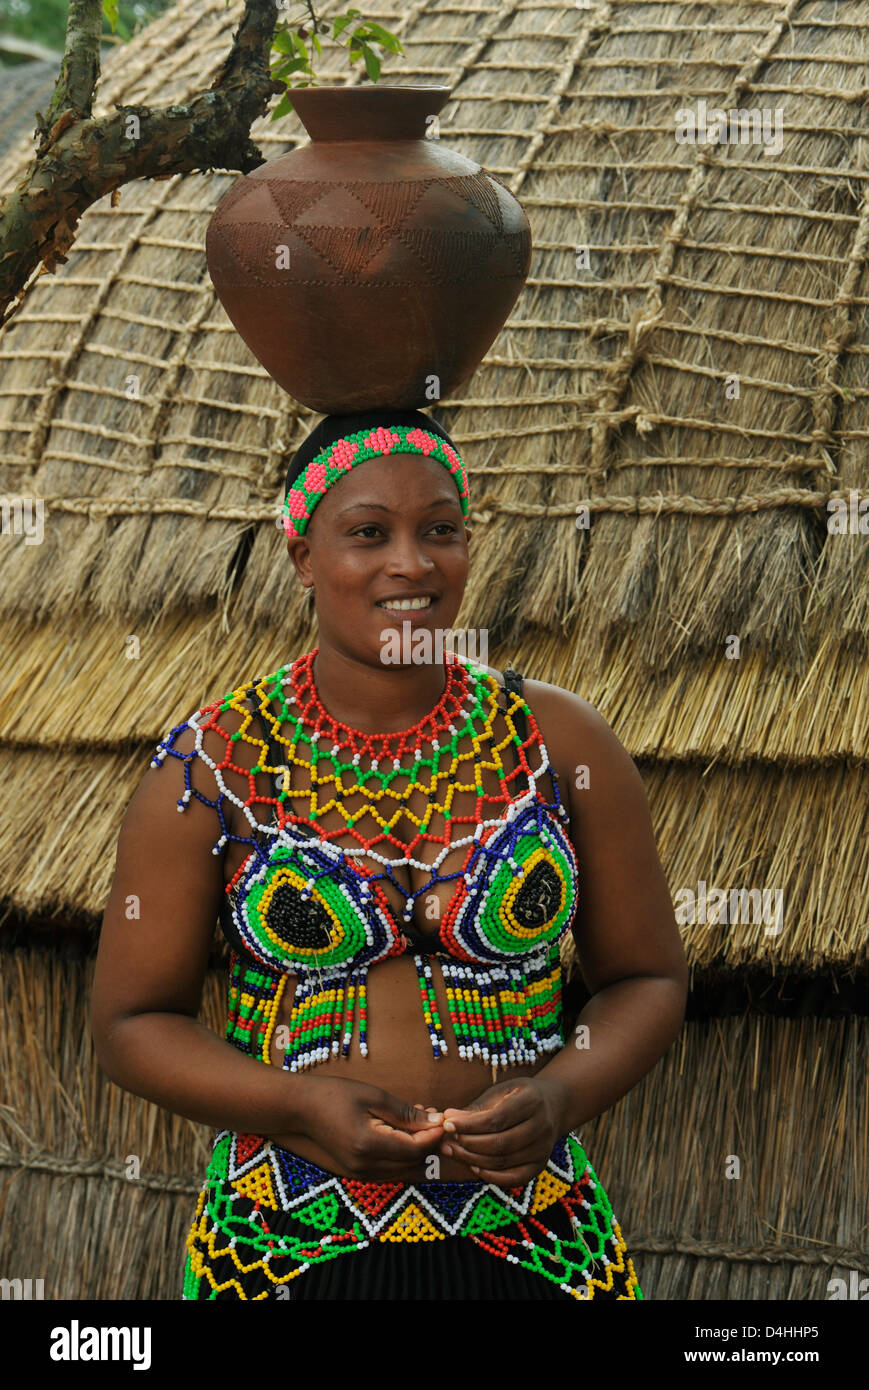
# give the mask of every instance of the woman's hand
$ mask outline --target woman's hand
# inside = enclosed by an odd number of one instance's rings
[[[467,1164],[475,1177],[502,1187],[520,1186],[533,1179],[544,1169],[556,1141],[565,1131],[563,1123],[563,1090],[560,1085],[537,1076],[502,1082],[490,1087],[463,1110],[447,1108],[442,1112],[445,1132],[438,1151]]]
[[[437,1144],[444,1134],[441,1112],[405,1103],[381,1088],[349,1079],[326,1077],[310,1077],[306,1079],[303,1112],[295,1129],[318,1144],[334,1161],[335,1166],[345,1174],[363,1181],[410,1181],[423,1178],[426,1155],[437,1151]],[[274,1142],[292,1148],[292,1135],[269,1135]]]

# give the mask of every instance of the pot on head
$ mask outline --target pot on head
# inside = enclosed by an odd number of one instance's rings
[[[223,306],[243,340],[272,377],[300,403],[326,414],[381,408],[424,408],[456,392],[482,360],[518,298],[530,267],[531,233],[522,205],[497,178],[430,135],[451,92],[448,87],[355,87],[295,89],[291,98],[311,143],[268,161],[235,183],[215,209],[205,237],[208,269]]]

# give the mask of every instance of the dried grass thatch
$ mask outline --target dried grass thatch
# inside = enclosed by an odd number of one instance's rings
[[[23,136],[32,136],[35,125],[35,113],[37,109],[46,110],[50,102],[57,76],[59,54],[57,59],[42,59],[15,64],[0,62],[0,156]]]
[[[531,276],[514,314],[462,398],[441,407],[470,461],[479,536],[466,620],[507,640],[536,628],[606,647],[620,632],[633,635],[634,660],[671,668],[692,654],[719,655],[728,633],[795,666],[828,630],[865,649],[869,561],[860,536],[827,536],[825,499],[861,485],[862,407],[867,394],[865,132],[859,121],[867,55],[859,11],[828,13],[824,3],[759,3],[741,5],[605,4],[589,10],[551,4],[383,5],[379,17],[398,32],[409,54],[391,80],[447,82],[454,88],[441,136],[506,180],[528,209],[536,246]],[[274,627],[288,586],[272,526],[284,459],[314,418],[270,382],[242,345],[217,302],[203,261],[204,226],[232,177],[210,175],[128,186],[114,210],[106,199],[87,214],[67,267],[34,283],[20,312],[0,335],[2,487],[53,500],[43,546],[3,545],[0,572],[6,613],[38,617],[71,608],[139,620],[178,604],[212,606],[234,585],[233,617]],[[186,0],[108,65],[101,103],[180,99],[214,75],[238,14],[217,0]],[[726,110],[765,106],[783,112],[783,150],[676,143],[676,112],[701,98]],[[293,117],[255,132],[272,155],[305,138]],[[590,499],[592,528],[576,530],[575,506]],[[10,184],[22,159],[13,153],[0,171],[0,188]],[[253,542],[239,574],[232,564],[244,536]],[[724,393],[730,374],[741,377],[739,400]],[[590,270],[575,267],[579,246],[589,247]],[[129,376],[139,376],[141,396],[127,399]],[[333,54],[329,76],[346,77]]]
[[[771,936],[757,922],[683,929],[701,1012],[657,1069],[583,1133],[652,1298],[822,1298],[832,1273],[866,1268],[864,1019],[730,1018],[714,980],[801,978],[831,997],[845,977],[866,977],[869,552],[865,535],[827,533],[826,500],[866,487],[867,289],[866,14],[814,1],[678,4],[415,3],[365,12],[399,34],[409,57],[390,63],[388,81],[452,85],[441,137],[503,178],[527,207],[536,247],[527,289],[464,396],[436,410],[469,459],[475,530],[472,576],[461,620],[489,632],[490,659],[578,691],[600,709],[641,766],[671,891],[706,884],[784,890],[784,930]],[[281,392],[246,351],[217,302],[204,265],[204,228],[231,175],[135,184],[87,213],[67,265],[32,284],[17,315],[0,334],[0,493],[50,498],[43,545],[0,536],[0,768],[14,814],[0,839],[0,921],[14,928],[0,957],[12,1021],[0,1164],[0,1240],[60,1295],[177,1297],[176,1259],[205,1155],[204,1131],[121,1093],[96,1072],[85,1021],[87,954],[108,887],[120,814],[160,735],[198,705],[308,649],[314,637],[275,526],[286,457],[317,418]],[[178,101],[213,78],[239,14],[238,0],[183,0],[108,62],[98,105]],[[783,152],[677,144],[674,113],[704,98],[710,106],[782,108]],[[253,132],[269,156],[305,139],[294,117]],[[203,1004],[206,1021],[219,1028],[223,993],[217,952]],[[22,143],[0,165],[0,192],[12,185],[26,158]],[[151,1177],[123,1187],[119,1165],[134,1151]],[[744,1180],[724,1184],[726,1154],[742,1155]],[[593,524],[577,531],[574,509],[585,498]],[[728,376],[740,376],[739,398],[724,394]],[[56,928],[37,950],[38,921]]]

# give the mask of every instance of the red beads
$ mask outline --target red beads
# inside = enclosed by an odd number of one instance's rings
[[[445,659],[446,682],[444,692],[433,709],[409,729],[388,733],[367,734],[333,718],[326,710],[320,699],[313,673],[313,663],[319,649],[315,648],[292,665],[292,688],[299,716],[310,731],[340,747],[350,747],[354,756],[369,756],[374,759],[399,759],[409,751],[417,751],[425,741],[435,740],[449,731],[455,720],[462,719],[463,706],[469,690],[469,679],[466,667],[451,653]]]

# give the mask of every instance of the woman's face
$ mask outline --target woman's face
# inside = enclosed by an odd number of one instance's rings
[[[303,538],[288,540],[288,550],[304,585],[314,584],[320,639],[357,660],[379,664],[389,630],[401,633],[451,628],[460,606],[468,571],[468,537],[455,484],[441,462],[412,454],[397,453],[360,463],[328,491],[317,506]]]

